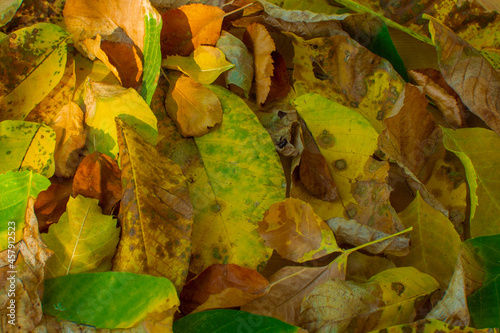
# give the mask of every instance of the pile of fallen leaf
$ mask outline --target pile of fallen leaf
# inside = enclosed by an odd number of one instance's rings
[[[432,2],[413,0],[402,3],[367,0],[312,1],[212,0],[204,2],[147,0],[57,0],[48,2],[9,0],[0,9],[0,178],[0,309],[3,332],[406,332],[497,332],[500,325],[500,95],[500,7],[493,1]]]

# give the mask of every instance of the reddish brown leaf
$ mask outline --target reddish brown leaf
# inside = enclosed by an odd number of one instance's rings
[[[204,310],[217,307],[220,308],[241,306],[267,293],[269,282],[260,274],[254,270],[233,264],[213,264],[185,285],[180,294],[181,305],[180,309],[182,313],[187,314],[195,310],[200,311],[200,305],[204,305]]]
[[[269,93],[266,100],[266,103],[276,99],[282,98],[286,96],[289,92],[291,88],[290,86],[286,63],[281,55],[278,52],[274,51],[271,54],[272,60],[274,64],[273,74],[271,78],[271,84]]]
[[[137,88],[141,79],[143,70],[142,65],[142,53],[138,48],[131,44],[114,42],[103,40],[100,45],[102,50],[107,54],[109,61],[117,70],[119,74],[119,78],[125,88]]]
[[[99,199],[99,204],[103,210],[103,214],[111,214],[115,205],[121,200],[121,173],[116,162],[106,155],[98,152],[94,152],[83,159],[79,166],[74,178],[73,187],[73,194],[75,197],[80,194],[86,197],[91,198]]]
[[[34,207],[38,222],[40,231],[45,231],[53,223],[57,223],[62,214],[66,211],[66,205],[73,190],[72,187],[72,179],[62,179],[58,177],[56,178],[52,178],[52,182],[56,179],[62,182],[53,182],[47,190],[40,192],[36,200]]]

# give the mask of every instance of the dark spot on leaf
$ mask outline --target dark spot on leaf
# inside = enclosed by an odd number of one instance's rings
[[[283,111],[279,110],[277,114],[280,119],[282,119],[285,115],[286,117],[287,113]]]
[[[283,148],[286,146],[287,142],[286,138],[282,138],[280,142],[277,143],[277,146],[282,149]]]
[[[391,289],[399,296],[405,291],[405,286],[401,283],[397,282],[393,282],[391,285]]]
[[[335,142],[335,137],[331,134],[326,130],[326,129],[322,131],[321,134],[316,137],[316,141],[320,147],[325,148],[329,148],[334,146]]]
[[[384,118],[384,113],[383,111],[379,111],[377,114],[377,115],[376,119],[379,120],[383,120]]]
[[[357,212],[357,209],[356,208],[352,208],[350,209],[346,212],[349,218],[352,219],[356,216]]]
[[[11,151],[9,150],[7,151],[6,152],[7,155],[11,154]]]
[[[346,169],[347,165],[345,160],[343,159],[339,159],[334,162],[335,168],[339,170],[343,170]]]

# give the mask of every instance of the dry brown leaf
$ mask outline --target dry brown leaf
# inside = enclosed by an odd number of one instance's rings
[[[54,154],[55,164],[55,175],[62,177],[70,177],[74,175],[79,163],[79,157],[81,149],[85,146],[86,136],[84,128],[84,115],[79,106],[75,103],[71,101],[62,108],[53,119],[49,125],[56,132],[56,145]]]
[[[500,75],[494,68],[481,54],[469,44],[435,19],[430,17],[429,28],[432,38],[437,50],[441,72],[447,82],[458,94],[463,102],[469,109],[469,110],[477,115],[498,134],[500,134],[500,94]]]
[[[73,190],[72,187],[72,179],[58,178],[52,178],[53,183],[49,187],[48,189],[39,193],[36,200],[34,207],[38,222],[40,231],[47,231],[50,224],[58,222],[60,217],[66,210],[66,205]]]
[[[356,246],[359,246],[366,243],[389,236],[388,234],[368,226],[361,224],[354,220],[349,220],[339,217],[337,218],[333,218],[326,221],[329,226],[333,231],[337,240],[341,244],[348,244]],[[370,245],[364,248],[365,251],[374,254],[390,254],[398,256],[404,256],[409,253],[410,239],[402,237],[396,237]]]
[[[223,18],[225,12],[218,7],[201,4],[189,4],[178,8],[167,11],[162,14],[163,24],[161,34],[161,48],[163,57],[170,55],[175,55],[188,56],[197,47],[201,45],[210,45],[214,46],[218,39],[220,34]]]
[[[349,255],[349,262],[346,269],[346,279],[357,282],[365,282],[375,275],[383,271],[396,267],[394,263],[383,257],[377,256],[369,256],[356,251]]]
[[[279,52],[273,51],[271,54],[272,60],[274,64],[273,74],[271,78],[271,84],[269,93],[266,99],[266,103],[270,102],[270,101],[282,98],[287,96],[291,89],[287,70],[287,66],[283,58]]]
[[[254,23],[247,27],[246,31],[250,39],[250,43],[246,43],[252,45],[251,50],[253,49],[255,69],[255,76],[257,100],[257,104],[263,104],[266,100],[270,91],[271,83],[271,79],[274,69],[272,56],[272,52],[275,51],[275,43],[264,25],[258,23]]]
[[[30,198],[26,210],[26,223],[23,232],[23,239],[14,245],[14,249],[6,249],[0,253],[0,289],[5,292],[0,293],[0,304],[1,324],[5,332],[33,332],[33,331],[42,318],[41,299],[43,295],[44,267],[46,262],[53,252],[45,246],[40,237],[38,229],[38,224],[33,207],[35,199]],[[15,309],[14,326],[8,323],[10,311],[8,308],[12,300],[15,300]],[[9,257],[11,253],[18,254],[13,268],[10,266]],[[10,289],[15,289],[14,295],[9,297]]]
[[[222,121],[223,113],[222,106],[219,100],[215,94],[207,88],[192,79],[186,75],[182,75],[171,85],[165,101],[165,107],[171,119],[176,123],[179,130],[184,137],[199,137],[209,132],[209,129]]]
[[[73,185],[73,196],[82,195],[88,198],[92,198],[99,199],[99,205],[103,210],[103,214],[112,214],[115,206],[121,199],[122,192],[121,181],[121,173],[116,161],[104,154],[98,152],[94,152],[83,159],[79,166],[74,178]]]
[[[464,127],[465,123],[465,112],[466,108],[458,95],[446,82],[440,72],[431,68],[426,69],[414,70],[408,71],[409,77],[418,85],[423,87],[424,93],[432,99],[443,115],[448,124],[454,128]]]
[[[241,306],[267,293],[269,282],[260,274],[254,270],[233,264],[214,264],[187,283],[183,288],[179,296],[181,303],[180,309],[182,313],[186,314],[210,309],[236,307]]]

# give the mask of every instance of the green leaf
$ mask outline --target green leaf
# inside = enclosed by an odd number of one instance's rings
[[[22,3],[22,0],[9,0],[5,1],[5,0],[0,3],[0,26],[3,26],[9,22],[15,14],[18,9]]]
[[[272,317],[257,315],[242,311],[230,310],[220,309],[222,310],[212,310],[191,314],[182,318],[174,323],[173,328],[173,333],[203,333],[210,332],[217,333],[250,332],[257,333],[262,332],[285,333],[299,332],[300,328],[286,323]]]
[[[118,272],[106,272],[104,273],[86,273],[62,276],[45,280],[42,307],[45,314],[53,315],[60,320],[69,320],[82,324],[95,326],[99,328],[129,328],[143,320],[150,314],[172,314],[179,305],[179,301],[173,284],[166,278]]]
[[[248,97],[249,92],[254,74],[253,63],[253,58],[242,41],[229,33],[225,31],[222,31],[216,45],[225,55],[230,63],[234,64],[235,66],[225,73],[225,77],[226,85],[233,84],[241,88],[245,92],[245,96]]]
[[[66,46],[67,32],[55,25],[46,23],[39,23],[30,27],[19,29],[0,41],[0,71],[2,78],[0,85],[0,120],[12,119],[21,120],[57,85],[64,73],[67,51]]]
[[[201,46],[197,47],[189,57],[177,56],[169,56],[162,61],[162,66],[171,69],[178,70],[189,76],[195,81],[202,84],[210,84],[217,79],[221,73],[234,67],[235,66],[227,61],[223,52],[214,46]]]
[[[495,132],[481,128],[467,128],[455,130],[442,128],[444,136],[443,141],[446,149],[456,154],[460,159],[465,168],[468,183],[470,191],[470,203],[471,207],[470,220],[470,232],[472,237],[500,234],[500,191],[497,184],[500,180],[500,173],[497,171],[500,166],[500,152],[497,147],[500,147],[500,138]]]
[[[195,139],[204,164],[204,169],[190,186],[190,194],[195,214],[193,230],[193,259],[191,263],[191,270],[198,273],[214,263],[232,263],[254,269],[263,267],[269,258],[271,250],[265,247],[257,231],[257,222],[261,220],[264,212],[272,203],[285,199],[286,183],[280,162],[271,139],[254,114],[238,96],[219,86],[206,86],[217,95],[221,102],[224,113],[222,124],[204,136]]]
[[[467,304],[469,308],[472,323],[476,328],[500,327],[500,296],[498,292],[500,289],[500,253],[498,245],[500,242],[500,235],[484,236],[471,239],[464,242],[464,247],[477,256],[481,269],[484,270],[484,278],[482,282],[482,287],[478,289],[467,298]]]
[[[112,216],[103,215],[97,199],[86,198],[80,195],[75,198],[70,197],[67,206],[67,210],[60,218],[58,223],[52,225],[47,234],[42,234],[42,239],[50,249],[54,251],[54,255],[49,260],[46,265],[47,278],[87,272],[99,272],[111,270],[111,260],[116,250],[119,238],[120,229],[116,227],[116,221]]]
[[[144,2],[146,7],[144,18],[144,22],[145,30],[143,56],[144,54],[143,77],[141,95],[148,105],[151,103],[152,97],[156,89],[161,69],[161,59],[160,34],[162,27],[162,22],[161,17],[155,9],[151,5],[149,2]]]
[[[0,221],[4,221],[0,226],[0,251],[6,250],[8,244],[7,240],[9,231],[13,229],[8,230],[8,222],[15,221],[15,234],[16,232],[15,243],[22,239],[24,224],[25,226],[25,216],[28,203],[28,199],[37,197],[40,192],[45,190],[50,186],[50,181],[46,178],[36,173],[30,171],[12,172],[10,171],[4,174],[0,174]]]
[[[13,120],[0,122],[0,157],[2,161],[0,168],[0,173],[11,171],[31,170],[46,177],[51,177],[54,173],[55,169],[54,158],[54,151],[56,143],[56,135],[53,129],[44,124]]]
[[[116,116],[131,125],[149,144],[156,145],[157,133],[157,120],[154,114],[141,96],[132,88],[126,89],[120,86],[88,81],[86,82],[85,99],[86,108],[85,121],[88,127],[87,134],[87,146],[90,152],[98,151],[114,158],[118,152],[117,133],[115,120]]]
[[[423,200],[418,191],[417,196],[407,208],[398,214],[405,227],[414,227],[411,236],[410,254],[406,256],[391,259],[399,266],[412,266],[434,277],[440,284],[442,290],[446,290],[454,271],[456,262],[460,248],[461,240],[452,223],[443,214],[432,207]]]

